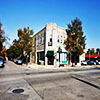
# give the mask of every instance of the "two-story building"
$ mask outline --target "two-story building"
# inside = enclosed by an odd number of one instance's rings
[[[70,57],[68,57],[68,53],[65,49],[65,47],[64,43],[66,38],[67,38],[67,34],[66,29],[63,28],[56,25],[56,23],[48,23],[44,28],[34,35],[34,39],[35,43],[34,46],[34,50],[33,50],[35,53],[33,58],[35,63],[40,64],[49,65],[53,65],[57,66],[66,64],[70,64],[71,63],[70,61]]]

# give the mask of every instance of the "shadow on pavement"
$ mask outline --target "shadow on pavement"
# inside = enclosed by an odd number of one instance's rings
[[[71,77],[73,78],[84,83],[93,87],[99,90],[100,90],[100,87],[94,84],[87,81],[81,79],[74,76]]]

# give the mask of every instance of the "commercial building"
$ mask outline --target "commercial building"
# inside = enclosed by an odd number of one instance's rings
[[[70,57],[68,54],[68,53],[65,49],[65,42],[64,44],[66,37],[67,39],[67,34],[66,29],[63,28],[56,25],[56,23],[48,23],[44,28],[34,35],[34,45],[33,52],[35,52],[32,58],[34,63],[48,65],[52,65],[57,66],[62,65],[71,64]],[[79,60],[79,64],[80,62],[80,61],[85,59],[85,55],[83,55],[78,58],[80,58]]]

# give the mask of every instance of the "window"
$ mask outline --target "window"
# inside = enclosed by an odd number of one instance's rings
[[[41,45],[42,44],[42,34],[40,38],[41,38],[40,40]]]
[[[52,34],[50,34],[49,43],[48,41],[48,46],[52,46],[52,36],[53,38]]]
[[[57,42],[59,42],[59,37],[58,35]]]
[[[39,43],[39,40],[36,40],[36,44],[38,47]]]
[[[40,44],[42,43],[42,37],[40,37],[39,45]]]
[[[39,45],[41,42],[41,37],[39,35]]]
[[[63,37],[61,35],[61,42],[62,44]]]
[[[44,44],[44,36],[42,36],[42,44]]]

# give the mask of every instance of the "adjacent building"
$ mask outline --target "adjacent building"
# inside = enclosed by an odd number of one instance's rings
[[[71,64],[70,58],[70,54],[69,56],[68,53],[65,49],[65,40],[67,37],[66,29],[63,28],[56,25],[56,23],[48,23],[44,28],[34,35],[34,46],[33,51],[35,52],[31,60],[32,61],[35,63],[39,64],[50,65],[58,66],[61,65]],[[78,58],[80,58],[79,62],[80,64],[80,61],[85,59],[85,55],[83,55]]]

